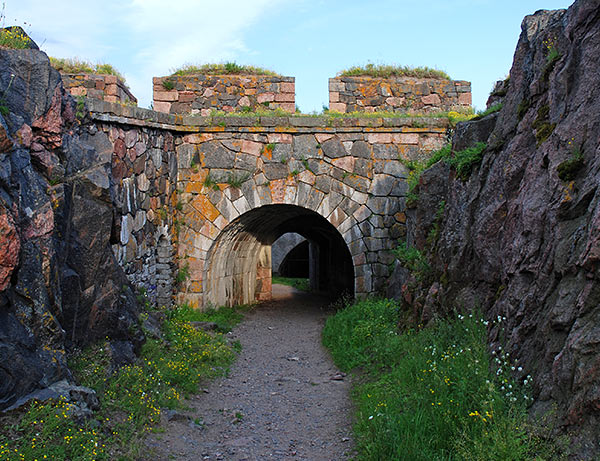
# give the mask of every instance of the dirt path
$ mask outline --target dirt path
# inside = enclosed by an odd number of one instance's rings
[[[205,391],[189,401],[191,421],[178,415],[165,425],[166,433],[151,436],[147,444],[156,451],[160,459],[195,460],[339,460],[347,458],[352,449],[348,379],[341,376],[321,344],[321,330],[327,315],[322,308],[328,303],[325,299],[279,285],[273,285],[274,301],[257,307],[230,335],[241,342],[243,349],[229,376],[210,383]],[[203,423],[199,426],[194,423],[195,418]]]

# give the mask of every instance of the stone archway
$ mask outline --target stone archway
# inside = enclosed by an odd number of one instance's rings
[[[233,221],[219,234],[209,252],[203,276],[205,288],[204,304],[221,305],[245,304],[257,300],[266,300],[271,298],[271,244],[282,235],[289,232],[296,232],[311,241],[311,289],[333,295],[344,293],[354,294],[354,270],[351,253],[346,243],[336,228],[324,218],[315,212],[299,206],[279,204],[281,205],[267,205],[248,211]]]

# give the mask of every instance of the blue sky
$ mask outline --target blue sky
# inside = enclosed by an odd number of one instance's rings
[[[523,17],[540,9],[567,8],[573,1],[561,0],[314,0],[105,0],[98,2],[75,0],[7,0],[5,24],[9,25],[26,23],[25,28],[46,53],[58,57],[76,57],[94,62],[106,62],[112,64],[123,73],[141,107],[148,107],[151,101],[152,77],[165,75],[181,64],[232,61],[269,68],[283,75],[296,77],[296,102],[303,112],[320,111],[328,102],[328,79],[344,68],[369,62],[433,67],[445,70],[452,78],[472,81],[473,102],[477,109],[483,109],[494,81],[504,78],[509,72]]]

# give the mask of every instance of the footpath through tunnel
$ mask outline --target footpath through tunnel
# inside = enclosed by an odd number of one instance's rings
[[[299,206],[279,204],[259,207],[245,213],[229,224],[218,236],[209,252],[204,272],[205,304],[230,306],[271,299],[271,246],[281,235],[292,232],[299,234],[309,241],[309,274],[311,291],[325,294],[334,297],[344,294],[354,295],[354,271],[351,254],[344,240],[336,228],[317,213]]]

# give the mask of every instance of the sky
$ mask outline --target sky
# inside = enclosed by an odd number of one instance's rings
[[[540,9],[566,8],[573,2],[569,0],[225,0],[106,0],[95,2],[76,0],[6,0],[4,25],[21,25],[48,55],[63,58],[75,58],[111,64],[122,73],[141,107],[150,107],[152,95],[152,77],[168,75],[180,65],[219,62],[231,62],[268,68],[280,74],[296,78],[296,103],[302,112],[321,111],[328,103],[328,79],[347,67],[369,63],[432,67],[446,71],[453,79],[472,81],[473,104],[477,110],[485,109],[485,103],[495,81],[504,79],[509,73],[523,17]]]

